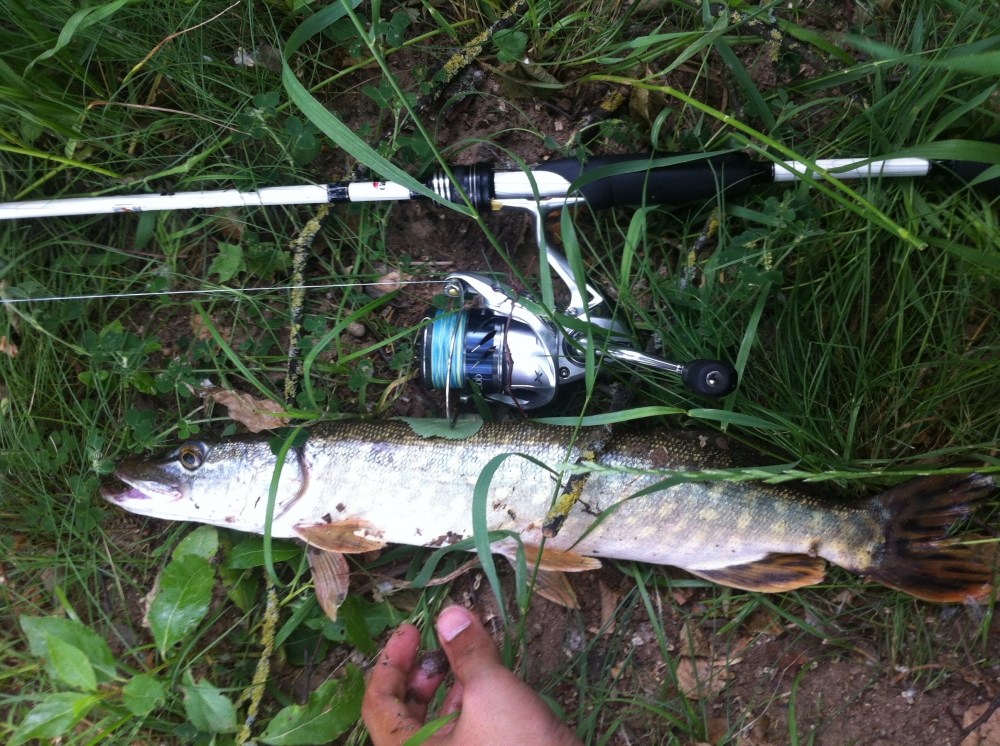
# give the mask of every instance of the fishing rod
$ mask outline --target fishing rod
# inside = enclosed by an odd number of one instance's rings
[[[524,170],[495,171],[489,162],[438,170],[422,184],[443,199],[483,210],[505,206],[505,201],[525,199],[553,199],[580,196],[594,209],[643,204],[675,205],[712,199],[721,193],[736,198],[762,185],[828,177],[843,180],[907,177],[950,177],[973,184],[992,164],[972,161],[941,160],[907,157],[873,160],[861,157],[816,160],[812,165],[797,161],[759,161],[740,151],[718,154],[630,155],[592,157],[584,162],[574,158],[555,159]],[[0,203],[0,220],[190,209],[400,201],[420,198],[421,194],[395,182],[375,180],[324,184],[268,187],[244,191],[233,189],[87,197],[74,197]],[[993,197],[1000,193],[1000,176],[975,183],[975,187]],[[580,187],[570,192],[576,181]]]
[[[604,297],[589,282],[580,287],[571,268],[548,233],[549,215],[568,206],[586,205],[594,209],[643,204],[675,205],[716,198],[720,193],[736,198],[761,185],[827,177],[842,179],[952,176],[992,195],[1000,194],[1000,179],[983,176],[992,164],[967,161],[896,158],[877,160],[850,158],[820,160],[810,164],[793,161],[761,162],[742,152],[705,154],[601,156],[584,161],[573,158],[555,159],[525,170],[497,171],[489,162],[438,170],[421,183],[427,190],[446,201],[483,211],[510,208],[528,212],[533,219],[538,248],[569,292],[569,303],[557,314],[488,275],[464,272],[451,273],[444,279],[444,294],[453,308],[429,311],[416,348],[423,381],[432,388],[444,389],[449,418],[453,390],[465,399],[475,395],[524,410],[540,408],[552,401],[562,386],[585,378],[588,353],[617,363],[636,365],[679,376],[686,387],[700,397],[726,397],[737,386],[736,368],[720,360],[700,359],[681,364],[638,351],[626,326],[614,315]],[[424,196],[401,184],[375,179],[371,181],[263,188],[251,191],[228,190],[54,199],[0,204],[0,220],[90,214],[306,204],[344,204],[410,200]]]

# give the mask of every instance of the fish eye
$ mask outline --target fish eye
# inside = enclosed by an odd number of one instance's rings
[[[204,460],[204,446],[199,443],[189,443],[183,445],[178,449],[177,458],[181,465],[189,471],[193,471],[199,468],[202,464]]]

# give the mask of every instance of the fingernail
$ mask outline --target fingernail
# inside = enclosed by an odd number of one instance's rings
[[[437,630],[441,637],[445,642],[450,642],[470,625],[472,620],[469,612],[462,607],[456,606],[451,606],[444,609],[440,614],[437,620],[436,625]]]

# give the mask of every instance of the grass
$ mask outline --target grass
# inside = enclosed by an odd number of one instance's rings
[[[43,12],[15,0],[0,0],[7,23],[0,38],[0,192],[4,199],[327,182],[360,165],[395,179],[472,151],[532,160],[578,152],[744,148],[778,157],[784,148],[804,158],[892,154],[936,140],[977,139],[1000,134],[995,64],[1000,22],[968,3],[855,3],[851,18],[803,3],[745,7],[751,22],[679,2],[575,9],[570,3],[535,4],[476,64],[489,81],[463,98],[417,110],[439,64],[504,13],[500,4],[382,4],[376,33],[364,39],[372,7],[362,4],[343,17],[308,3],[105,3],[80,11],[72,2],[48,2]],[[183,543],[191,527],[131,519],[103,506],[97,488],[120,456],[168,446],[187,435],[232,430],[224,412],[190,393],[203,380],[281,402],[289,318],[287,294],[254,289],[288,284],[288,244],[314,213],[307,207],[147,214],[0,223],[0,295],[6,300],[72,296],[75,300],[4,303],[0,324],[0,599],[0,736],[10,743],[32,709],[52,704],[36,733],[70,742],[155,740],[233,743],[266,632],[260,561],[234,561],[257,547],[245,537],[218,532],[220,565]],[[667,359],[714,357],[736,361],[743,379],[737,393],[711,412],[670,378],[639,370],[611,371],[588,399],[567,391],[556,414],[596,414],[610,407],[609,379],[632,390],[632,406],[675,406],[693,413],[672,424],[718,426],[787,458],[844,497],[886,486],[897,472],[930,471],[965,461],[997,467],[1000,267],[996,201],[942,179],[847,185],[799,184],[689,208],[579,214],[576,232],[588,273],[645,341],[655,334]],[[544,673],[530,669],[536,649],[523,587],[506,593],[507,658],[562,707],[588,742],[733,740],[764,711],[783,712],[790,741],[810,742],[807,726],[825,725],[803,702],[806,675],[748,708],[725,693],[693,700],[678,694],[683,629],[719,633],[707,655],[747,687],[734,644],[774,637],[770,649],[812,656],[820,644],[838,664],[862,651],[886,670],[904,666],[918,689],[947,687],[956,670],[990,671],[998,651],[989,644],[993,607],[942,612],[834,570],[822,586],[776,597],[737,593],[627,562],[603,580],[616,585],[615,630],[600,636],[595,599],[567,621],[584,639]],[[307,282],[332,287],[308,293],[302,345],[308,375],[292,408],[299,416],[390,415],[440,407],[411,381],[411,341],[431,291],[408,285],[393,302],[375,302],[357,284],[398,268],[418,280],[437,280],[447,271],[491,268],[538,291],[531,250],[517,247],[504,216],[471,217],[434,204],[336,209],[313,245]],[[343,676],[352,650],[356,661],[372,655],[384,630],[407,615],[425,626],[449,596],[447,587],[402,591],[386,598],[361,589],[343,625],[326,624],[312,599],[302,554],[279,544],[277,654],[260,713],[259,729],[296,698],[294,660]],[[176,561],[219,591],[219,598],[162,654],[141,619],[153,578]],[[401,547],[353,568],[376,589],[386,572],[417,578],[429,553]],[[73,647],[82,627],[105,640],[115,673],[89,680],[102,653]],[[632,94],[629,105],[607,119],[585,120],[610,88]],[[69,620],[32,639],[19,617]],[[238,47],[266,60],[251,68],[231,63]],[[366,742],[353,720],[340,729],[343,743]],[[450,553],[435,570],[441,577],[466,559]],[[363,338],[342,333],[353,320],[365,326]],[[281,52],[295,46],[283,71]]]

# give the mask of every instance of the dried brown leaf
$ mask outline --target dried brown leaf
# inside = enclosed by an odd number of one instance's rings
[[[694,591],[689,588],[679,588],[675,589],[672,589],[670,593],[672,599],[677,606],[682,606],[688,602],[693,595]]]
[[[16,358],[19,353],[19,347],[5,336],[0,336],[0,354],[5,354],[12,358]]]
[[[994,708],[988,719],[980,724],[961,741],[961,746],[1000,746],[1000,708]],[[984,703],[967,708],[963,716],[963,728],[968,728],[982,718],[993,705],[992,703]]]
[[[366,286],[365,291],[370,297],[379,298],[401,289],[405,283],[413,278],[409,275],[404,273],[399,270],[392,270],[383,275],[373,284]]]
[[[212,334],[206,321],[202,314],[198,313],[193,313],[190,319],[190,327],[195,338],[201,341],[206,341],[212,338]]]
[[[728,666],[734,661],[728,661],[724,659],[713,660],[702,657],[694,658],[685,656],[678,659],[676,673],[678,686],[682,693],[689,699],[705,699],[722,691],[733,676]]]
[[[729,719],[722,717],[712,717],[707,720],[706,726],[706,735],[710,744],[722,744],[727,742],[727,737],[729,734]]]
[[[245,235],[247,225],[245,219],[241,217],[240,212],[235,209],[229,208],[224,208],[215,213],[215,226],[225,240],[234,243],[238,243],[242,241]]]
[[[621,595],[613,591],[602,581],[598,580],[598,584],[601,608],[600,613],[600,627],[605,635],[611,633],[616,629],[613,620],[618,603]]]
[[[711,646],[711,642],[706,632],[690,619],[688,619],[683,624],[679,632],[678,637],[677,649],[690,656],[697,657],[711,657],[712,653]]]
[[[213,386],[207,386],[198,390],[198,394],[204,398],[225,406],[231,419],[245,426],[249,431],[254,433],[286,425],[289,421],[281,405],[267,399],[257,399],[248,394]]]

